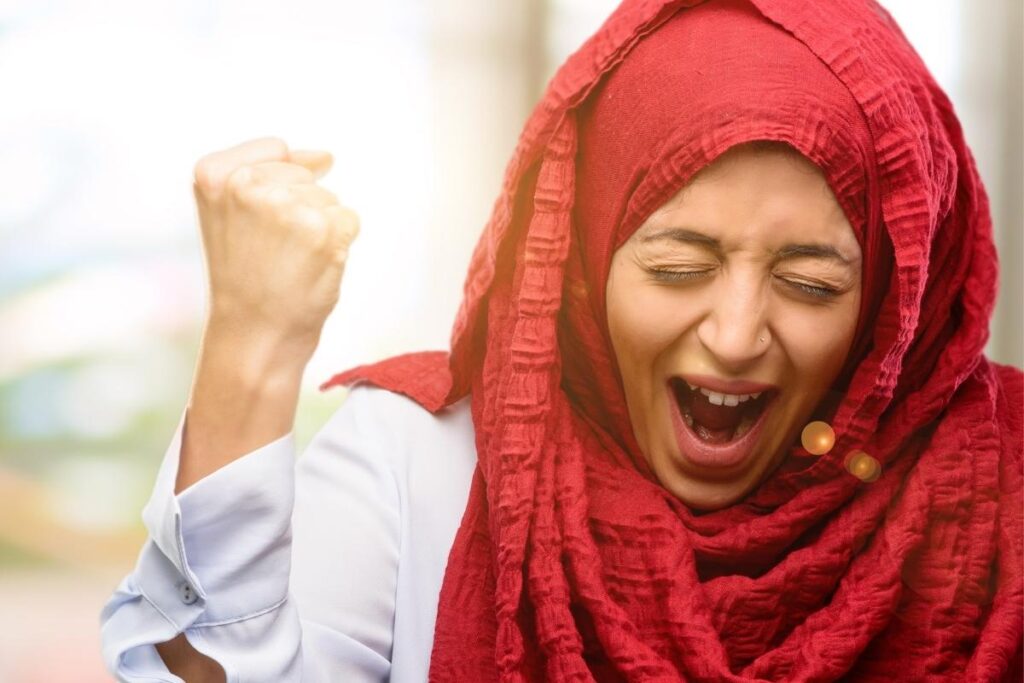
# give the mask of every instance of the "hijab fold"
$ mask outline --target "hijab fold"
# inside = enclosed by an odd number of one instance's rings
[[[887,13],[871,0],[690,0],[627,0],[559,70],[524,128],[490,219],[473,253],[449,352],[416,352],[339,373],[321,387],[367,382],[407,395],[434,413],[470,394],[478,463],[442,584],[430,669],[430,681],[635,681],[1020,680],[1024,631],[1024,472],[1022,468],[1024,393],[1021,371],[983,356],[999,274],[987,197],[951,105]],[[617,364],[608,338],[604,296],[611,256],[644,220],[706,165],[735,145],[760,140],[788,144],[819,166],[856,233],[864,255],[862,305],[848,362],[815,415],[834,427],[837,442],[829,453],[814,457],[794,443],[784,461],[746,498],[720,511],[694,512],[657,483],[632,434]],[[864,482],[846,470],[845,458],[860,449],[882,464],[878,479]]]

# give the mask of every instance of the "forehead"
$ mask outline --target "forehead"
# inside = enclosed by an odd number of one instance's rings
[[[705,234],[722,241],[737,240],[741,241],[760,240],[771,242],[798,240],[833,243],[839,251],[852,258],[861,252],[851,225],[822,172],[814,163],[792,148],[781,143],[755,143],[734,147],[703,168],[681,189],[651,214],[632,237],[646,243],[667,228],[679,228]]]

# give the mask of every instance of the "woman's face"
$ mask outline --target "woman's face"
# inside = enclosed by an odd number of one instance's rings
[[[712,510],[730,505],[745,496],[779,464],[840,371],[853,341],[861,295],[861,250],[852,229],[820,170],[803,156],[782,144],[756,149],[741,144],[719,157],[649,218],[613,256],[606,293],[609,330],[622,377],[631,421],[637,441],[662,485],[693,509]]]

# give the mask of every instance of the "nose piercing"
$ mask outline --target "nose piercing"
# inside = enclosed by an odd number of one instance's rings
[[[766,341],[765,340],[764,337],[759,337],[759,341],[762,342]]]

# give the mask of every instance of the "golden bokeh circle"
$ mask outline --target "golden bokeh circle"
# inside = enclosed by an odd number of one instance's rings
[[[812,421],[805,426],[801,435],[801,440],[803,448],[813,455],[822,455],[829,452],[835,443],[835,433],[829,424],[823,421]]]
[[[862,481],[869,483],[877,480],[881,474],[881,465],[877,459],[862,450],[856,450],[848,454],[844,460],[844,464],[847,470]]]

